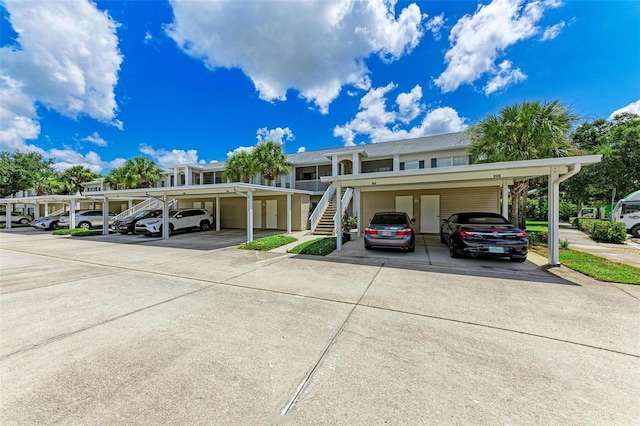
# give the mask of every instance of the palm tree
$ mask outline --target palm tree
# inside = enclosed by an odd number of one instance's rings
[[[61,180],[64,187],[64,192],[71,194],[83,193],[83,188],[82,184],[93,180],[99,177],[101,175],[96,174],[86,167],[82,165],[75,165],[65,170],[61,176]]]
[[[123,189],[129,189],[127,171],[124,167],[117,167],[112,169],[106,177],[104,183],[114,190]]]
[[[468,130],[472,143],[470,150],[471,161],[475,163],[515,161],[568,156],[574,149],[568,134],[578,117],[567,107],[556,100],[550,103],[537,101],[517,103],[503,108],[498,115],[488,115]],[[524,227],[526,223],[526,209],[529,180],[515,182],[511,189],[512,204],[511,222]],[[522,200],[522,219],[520,215],[521,196]]]
[[[270,186],[273,180],[277,179],[278,176],[289,173],[289,169],[286,158],[283,152],[281,145],[270,141],[266,141],[258,144],[252,153],[255,159],[257,170],[261,172],[265,180],[267,186]]]
[[[226,163],[224,174],[227,179],[237,182],[249,183],[251,178],[256,172],[255,160],[252,154],[245,151],[240,151],[229,157]]]
[[[126,184],[135,188],[151,188],[154,182],[158,181],[162,174],[162,169],[159,168],[154,161],[144,157],[134,157],[134,158],[127,160],[123,166],[126,172]]]

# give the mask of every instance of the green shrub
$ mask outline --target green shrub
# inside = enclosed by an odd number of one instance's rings
[[[91,230],[82,228],[70,229],[59,229],[52,232],[53,235],[68,235],[80,237],[89,236],[102,235],[103,231],[101,230]]]
[[[576,220],[578,229],[589,234],[593,240],[602,242],[619,243],[626,241],[626,227],[624,223],[618,222],[613,222],[595,219],[583,219],[581,218]]]
[[[290,253],[314,255],[324,256],[332,252],[336,249],[337,245],[336,238],[334,237],[330,237],[328,238],[318,238],[298,245],[287,251]]]
[[[544,231],[527,231],[528,241],[529,241],[529,245],[546,245],[548,242],[548,232]]]

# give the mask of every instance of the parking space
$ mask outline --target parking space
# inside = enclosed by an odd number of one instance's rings
[[[136,236],[62,237],[30,231],[0,232],[0,381],[3,385],[0,414],[6,424],[359,424],[394,423],[417,424],[542,424],[633,424],[639,416],[640,382],[640,301],[626,288],[587,280],[572,284],[526,264],[486,260],[486,274],[459,265],[485,265],[482,259],[458,259],[447,267],[427,238],[424,251],[413,253],[365,252],[373,257],[358,257],[362,241],[347,242],[343,251],[323,258],[238,250],[231,246],[191,249],[189,243],[216,239],[213,232],[178,235],[167,240],[150,239],[134,244]],[[241,238],[242,230],[229,232],[228,238]],[[500,268],[528,268],[517,273]]]
[[[349,258],[376,260],[386,262],[403,263],[415,265],[450,267],[473,270],[484,271],[494,270],[498,272],[502,271],[523,272],[533,273],[540,270],[537,265],[528,261],[523,263],[511,262],[506,258],[469,257],[463,258],[451,258],[447,246],[439,242],[439,236],[434,234],[417,234],[416,239],[416,245],[415,252],[404,252],[393,249],[379,249],[365,250],[363,237],[355,237],[343,245],[342,253],[335,252],[330,256]]]

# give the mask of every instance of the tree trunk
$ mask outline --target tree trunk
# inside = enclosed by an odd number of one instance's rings
[[[527,209],[528,197],[529,181],[523,181],[522,200],[522,210],[521,218],[519,223],[519,227],[522,229],[526,229]]]
[[[516,224],[518,223],[519,210],[520,198],[520,194],[518,191],[517,186],[518,185],[514,184],[511,189],[512,197],[511,195],[512,200],[511,213],[511,223]]]

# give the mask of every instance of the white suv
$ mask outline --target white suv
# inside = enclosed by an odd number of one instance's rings
[[[103,214],[102,210],[94,209],[89,210],[79,210],[75,212],[75,216],[76,228],[92,229],[97,228],[103,228]],[[70,225],[70,217],[67,212],[59,217],[59,221],[57,225],[58,228],[68,228]],[[112,223],[115,218],[115,212],[108,212],[108,223]]]
[[[202,231],[208,230],[213,222],[213,215],[206,210],[202,209],[181,209],[173,210],[169,210],[169,235],[178,230],[200,229]],[[144,219],[137,222],[135,226],[135,233],[147,235],[162,235],[162,227],[163,219],[160,215],[159,217]]]

